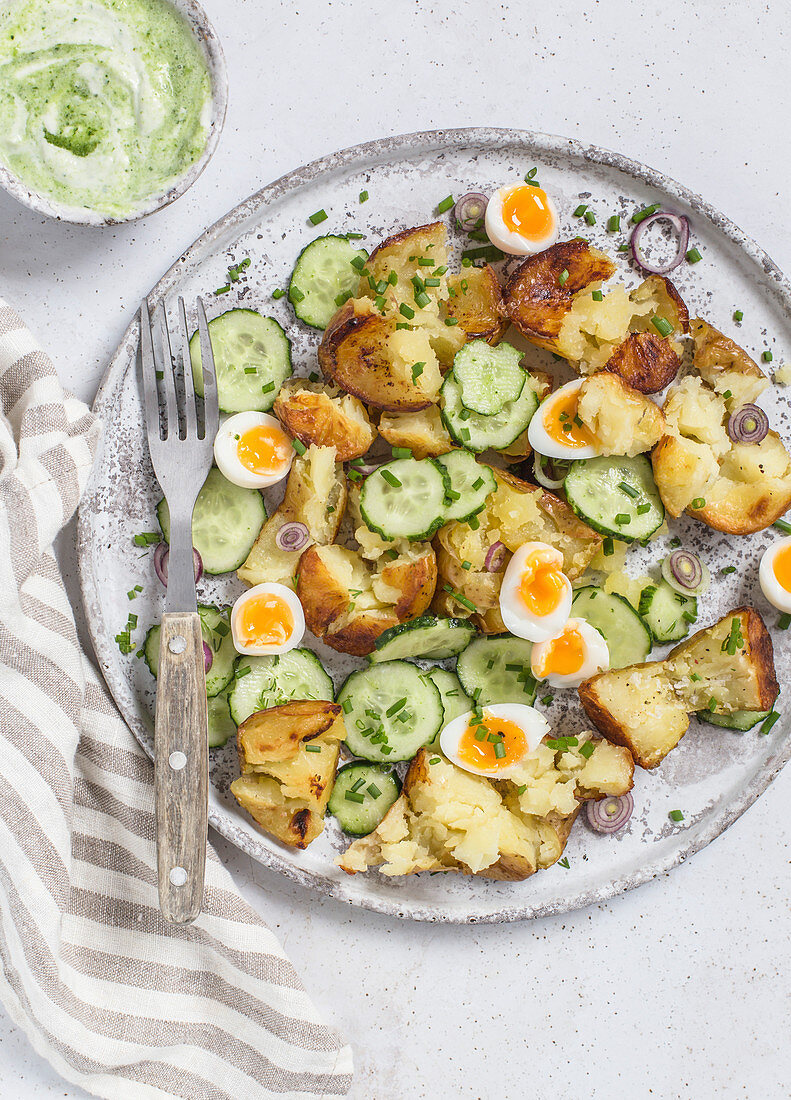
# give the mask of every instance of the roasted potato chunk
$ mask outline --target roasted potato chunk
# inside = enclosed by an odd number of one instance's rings
[[[293,377],[284,383],[276,399],[273,410],[288,432],[306,446],[335,447],[336,461],[343,462],[364,455],[374,442],[376,432],[362,403],[356,398],[333,387]]]
[[[657,767],[688,730],[690,713],[711,708],[717,713],[730,714],[738,710],[759,711],[770,710],[779,692],[775,671],[771,638],[758,612],[746,606],[731,612],[714,625],[699,631],[675,647],[663,661],[644,663],[599,674],[584,682],[578,690],[581,702],[590,719],[609,741],[629,748],[638,766],[648,769]]]
[[[252,586],[263,582],[277,582],[291,586],[293,574],[297,571],[298,555],[291,551],[281,550],[277,544],[277,534],[286,523],[297,521],[306,525],[311,543],[328,544],[335,540],[345,508],[347,496],[346,481],[342,467],[335,461],[336,455],[334,447],[318,447],[312,444],[304,455],[295,458],[288,479],[284,498],[280,506],[264,524],[248,557],[237,573],[239,579]]]
[[[432,608],[439,613],[459,617],[471,617],[484,633],[499,633],[505,629],[499,611],[499,594],[504,571],[511,554],[526,541],[542,541],[558,548],[564,554],[564,571],[573,580],[582,574],[598,550],[603,538],[575,516],[566,502],[546,491],[500,470],[494,470],[498,488],[487,499],[486,508],[478,515],[479,525],[475,530],[465,523],[448,523],[437,532],[434,542],[437,552],[438,584]],[[505,554],[500,572],[490,572],[484,567],[490,547],[499,542],[511,553]],[[475,606],[475,612],[458,602],[453,592],[459,593]],[[463,562],[470,562],[470,568],[464,569]],[[446,583],[453,591],[445,590]]]
[[[767,528],[791,506],[791,459],[777,433],[771,430],[762,442],[750,445],[733,442],[726,429],[729,418],[743,403],[751,403],[770,383],[753,361],[737,345],[698,318],[692,324],[695,342],[694,372],[681,379],[669,392],[664,407],[666,433],[652,455],[655,481],[667,509],[675,517],[686,510],[712,528],[731,534],[748,534]]]
[[[496,274],[488,263],[478,268],[472,267],[464,269],[461,273],[448,278],[449,297],[446,306],[447,315],[456,319],[468,340],[480,338],[493,345],[499,342],[509,324],[505,318],[501,288]]]
[[[592,432],[601,446],[603,454],[633,456],[651,450],[663,436],[665,423],[662,411],[652,400],[608,369],[585,379],[580,386],[577,412],[584,425]]]
[[[337,861],[346,872],[354,874],[378,865],[384,875],[396,876],[434,870],[447,870],[507,881],[519,881],[556,862],[562,854],[574,820],[583,800],[628,792],[633,783],[633,763],[628,752],[598,740],[588,761],[578,751],[592,736],[582,732],[578,746],[559,753],[543,744],[524,761],[518,773],[508,780],[494,781],[461,770],[432,749],[422,749],[411,763],[401,794],[373,834],[355,841]]]
[[[415,458],[435,457],[452,451],[454,445],[442,421],[439,410],[435,405],[417,412],[383,413],[378,426],[380,434],[391,446],[411,449]]]
[[[240,804],[264,830],[290,846],[303,849],[322,832],[325,811],[334,780],[340,745],[346,735],[341,707],[334,702],[311,701],[295,701],[252,714],[239,728],[236,738],[242,775],[231,784],[231,792]],[[314,751],[308,753],[305,747],[308,743]]]
[[[505,311],[509,319],[530,341],[569,360],[581,374],[588,375],[606,367],[643,393],[659,392],[679,372],[681,347],[677,337],[688,330],[688,311],[671,281],[652,275],[630,293],[621,285],[610,286],[598,301],[592,296],[616,270],[607,256],[578,239],[559,243],[525,261],[510,278],[504,290]],[[667,337],[658,335],[656,321],[666,321],[672,328]]]
[[[374,649],[376,640],[384,630],[421,614],[429,606],[436,584],[436,557],[430,544],[413,543],[401,547],[396,558],[382,556],[373,564],[359,552],[337,545],[312,547],[300,557],[297,593],[303,606],[307,627],[333,649],[362,657]]]

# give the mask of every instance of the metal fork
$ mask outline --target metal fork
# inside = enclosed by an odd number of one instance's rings
[[[200,914],[203,896],[208,818],[208,740],[203,641],[197,604],[193,562],[192,517],[196,499],[212,464],[213,444],[219,421],[215,367],[203,303],[198,298],[197,307],[204,389],[204,426],[200,433],[191,366],[185,301],[179,299],[180,326],[173,338],[183,365],[184,402],[180,410],[176,384],[175,363],[164,305],[159,310],[157,342],[146,300],[140,308],[142,374],[148,444],[152,464],[170,512],[170,547],[165,611],[162,617],[155,725],[155,791],[159,901],[164,918],[175,923],[189,923]],[[162,380],[164,408],[160,410],[157,376]]]

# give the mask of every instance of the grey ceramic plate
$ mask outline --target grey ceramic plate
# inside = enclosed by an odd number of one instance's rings
[[[540,179],[562,211],[562,236],[577,235],[584,226],[570,215],[580,201],[590,201],[599,223],[583,229],[593,242],[614,252],[623,237],[605,232],[607,216],[620,212],[624,226],[635,208],[655,201],[689,216],[704,262],[680,267],[674,277],[689,306],[732,335],[756,356],[765,348],[791,348],[791,287],[764,252],[697,196],[659,173],[615,154],[556,137],[504,130],[469,129],[386,138],[324,158],[269,185],[211,228],[182,256],[152,291],[153,300],[164,298],[172,311],[178,293],[189,301],[226,283],[227,266],[249,256],[252,264],[231,292],[210,302],[215,314],[241,303],[275,316],[290,332],[297,372],[313,370],[318,334],[296,322],[286,299],[272,300],[272,290],[286,286],[296,255],[319,233],[361,231],[367,248],[397,229],[431,220],[438,200],[474,189],[488,192],[538,166]],[[605,899],[652,879],[713,840],[756,799],[791,754],[785,720],[767,735],[736,733],[696,724],[658,771],[636,774],[634,818],[615,838],[600,837],[578,820],[567,846],[569,868],[557,865],[520,884],[504,884],[451,875],[416,876],[394,881],[376,873],[347,877],[332,862],[345,843],[330,818],[324,835],[304,852],[289,850],[267,837],[240,810],[227,789],[238,771],[234,743],[212,752],[210,821],[218,831],[256,859],[325,894],[384,913],[418,920],[477,922],[513,920],[566,911]],[[159,495],[147,456],[137,372],[138,325],[133,321],[109,367],[94,406],[106,425],[105,447],[80,511],[79,552],[86,610],[99,662],[120,710],[144,748],[151,752],[153,683],[143,661],[121,655],[113,639],[133,609],[141,624],[134,634],[139,647],[146,626],[160,617],[162,595],[148,553],[133,546],[133,534],[156,529],[154,507]],[[754,603],[773,623],[776,617],[760,596],[755,565],[772,532],[734,540],[684,519],[672,531],[706,557],[716,580],[702,602],[701,623],[711,622],[737,603]],[[205,601],[230,600],[242,588],[233,576],[203,580],[199,596]],[[558,693],[574,697],[554,705],[551,715],[567,733],[584,727],[573,693]],[[765,402],[774,426],[789,435],[787,400],[779,388]],[[637,575],[668,550],[665,538],[648,551],[632,552],[629,569]],[[316,644],[316,649],[338,682],[355,663]],[[785,684],[791,671],[791,649],[782,635],[775,637],[779,680]],[[309,224],[308,216],[321,207],[330,215],[318,230]],[[552,366],[549,355],[532,350],[534,365]],[[137,583],[145,590],[132,604],[126,593]],[[737,307],[745,312],[738,332],[731,317]],[[672,823],[667,814],[681,808],[684,822]],[[738,569],[725,579],[717,573],[729,563]],[[623,278],[637,281],[624,260]],[[371,195],[363,206],[357,197],[363,189]]]

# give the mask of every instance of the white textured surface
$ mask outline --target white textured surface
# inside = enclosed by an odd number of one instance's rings
[[[36,217],[0,194],[0,291],[19,307],[58,359],[65,380],[88,399],[142,294],[198,232],[259,185],[323,153],[386,133],[471,124],[529,127],[581,138],[644,160],[699,191],[761,243],[786,271],[791,268],[786,199],[791,160],[787,130],[789,37],[783,4],[745,9],[744,3],[626,2],[483,5],[462,0],[446,9],[398,0],[374,9],[355,0],[263,6],[259,0],[203,0],[227,48],[232,97],[226,131],[215,160],[185,199],[142,224],[111,232],[65,228]],[[785,1099],[790,1077],[788,968],[791,961],[789,869],[791,773],[786,773],[724,836],[669,876],[613,902],[564,918],[498,928],[448,928],[397,924],[307,894],[221,846],[244,891],[267,916],[326,1013],[355,1045],[358,1071],[354,1100],[417,1100],[423,1098],[610,1097],[617,1091],[669,1100]],[[0,1081],[4,1098],[75,1097],[6,1022],[0,1031]]]

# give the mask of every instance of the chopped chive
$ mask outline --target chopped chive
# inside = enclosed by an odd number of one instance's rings
[[[777,625],[778,629],[783,630],[787,630],[791,623],[791,614],[784,613],[778,618]]]
[[[411,369],[413,383],[417,381],[417,380],[423,372],[425,366],[425,362],[414,363]]]
[[[345,793],[345,799],[349,801],[359,804],[363,804],[365,800],[365,796],[363,794],[350,790]]]
[[[736,310],[733,314],[733,320],[738,323],[742,321],[744,315],[742,310]]]
[[[285,291],[281,288],[276,288],[272,293],[272,298],[277,300],[285,295]]]
[[[429,764],[431,765],[435,765],[441,762],[441,758],[439,757],[434,757],[429,760]]]
[[[673,325],[665,318],[656,315],[651,318],[652,324],[662,337],[666,337],[673,332]]]
[[[588,759],[592,755],[595,750],[595,747],[592,741],[588,741],[579,748],[579,753],[584,759]]]
[[[295,451],[300,455],[304,455],[307,449],[305,445],[298,439],[294,439],[292,442],[292,446]]]
[[[722,395],[723,399],[727,400],[731,398],[732,396],[732,391],[728,389],[724,391]]]
[[[779,530],[785,534],[791,534],[791,523],[785,520],[779,519],[772,524],[773,527]]]
[[[620,482],[618,488],[624,493],[633,499],[639,497],[639,491],[632,486],[625,482]]]
[[[407,448],[397,447],[392,447],[392,453],[395,459],[411,459],[413,455],[411,450]]]
[[[614,554],[614,541],[610,536],[604,539],[602,550],[603,549],[604,556],[610,556]]]
[[[390,471],[383,468],[380,472],[382,478],[392,487],[397,488],[402,486],[402,482]]]
[[[590,226],[596,225],[596,218],[594,213],[590,209],[585,213],[584,218],[585,222]]]
[[[391,717],[395,714],[405,706],[407,702],[407,698],[403,697],[395,703],[385,712],[387,717]]]
[[[230,283],[215,290],[214,293],[217,296],[227,293],[232,289]]]
[[[369,192],[366,190],[362,190],[359,194],[359,201],[361,204],[369,200]]]
[[[682,811],[678,810],[672,810],[669,814],[669,819],[675,822],[679,822],[684,820],[684,815]]]
[[[564,286],[568,280],[569,276],[569,273],[567,269],[563,269],[563,270],[558,277],[558,282],[560,286]]]
[[[764,735],[768,734],[774,725],[779,720],[780,716],[779,712],[772,711],[766,718],[760,727],[759,732],[760,734]]]
[[[616,232],[620,230],[620,215],[613,215],[608,219],[607,226],[607,230],[610,232]]]
[[[647,514],[650,510],[652,506],[648,503],[637,505],[636,510],[637,514],[640,515]]]
[[[305,294],[297,287],[292,285],[289,291],[289,300],[293,303],[298,303],[304,300]]]
[[[698,682],[702,679],[700,675],[696,673],[692,673],[691,676],[691,680],[697,682]]]
[[[266,394],[274,390],[275,386],[274,382],[270,381],[262,386],[262,393]]]
[[[409,320],[413,319],[415,315],[415,310],[413,309],[405,303],[401,303],[399,307],[399,311],[401,315],[405,317]]]
[[[424,308],[431,303],[431,297],[424,292],[415,293],[414,300],[419,308]]]
[[[506,750],[505,746],[502,741],[497,741],[494,745],[494,752],[495,758],[499,759],[503,759],[506,755]]]
[[[476,490],[480,489],[484,485],[484,481],[480,476],[472,485],[472,489]]]
[[[762,360],[765,362],[771,362],[773,359],[773,353],[769,350],[767,350],[762,353]]]
[[[377,799],[381,796],[382,792],[375,783],[370,783],[366,789],[373,799]]]
[[[601,290],[594,290],[591,295],[593,301],[601,302],[603,299],[603,294]]]
[[[656,203],[639,210],[632,215],[631,222],[634,224],[638,224],[658,211],[661,204]]]
[[[326,220],[328,216],[324,209],[320,209],[309,216],[310,223],[315,226]]]
[[[685,611],[682,616],[684,620],[691,624],[696,622],[698,617],[694,612],[689,611]]]
[[[587,204],[581,204],[576,207],[573,213],[573,217],[583,217],[588,209]]]
[[[348,698],[343,701],[342,706],[343,711],[347,714],[350,713],[353,708],[352,700]]]
[[[455,201],[452,195],[449,195],[437,204],[437,210],[438,214],[442,214],[450,210],[455,205]]]
[[[340,293],[335,297],[334,301],[336,306],[339,307],[343,306],[352,296],[352,293],[349,291],[345,291]]]
[[[541,698],[542,705],[548,706],[553,702],[554,698],[553,694],[548,694]]]
[[[705,498],[698,497],[693,499],[690,506],[694,510],[701,510],[706,506],[706,502]]]
[[[476,260],[481,259],[488,261],[497,261],[503,259],[504,253],[499,249],[492,245],[462,251],[462,262],[463,266],[468,266]],[[469,260],[469,264],[464,263],[465,260]]]
[[[352,267],[353,267],[360,272],[364,269],[366,261],[364,257],[360,256],[356,256],[349,261]]]
[[[631,521],[631,517],[627,514],[623,513],[615,514],[615,523],[619,525],[628,525]]]
[[[321,753],[321,745],[313,745],[309,744],[305,746],[305,752],[317,753]]]
[[[473,530],[478,530],[480,526],[480,521],[475,514],[466,521],[469,527]]]
[[[620,252],[625,252],[629,251],[629,245],[625,243],[620,245],[619,244],[617,251]]]
[[[452,327],[458,325],[458,319],[454,317],[445,317],[445,326]]]
[[[464,560],[462,563],[462,568],[467,571],[471,570],[472,566],[472,564],[469,560]]]
[[[694,264],[698,262],[703,258],[700,252],[697,247],[694,247],[686,252],[686,258],[689,263]]]
[[[235,678],[238,679],[242,678],[250,673],[252,670],[251,666],[242,666],[237,668],[235,672]]]

